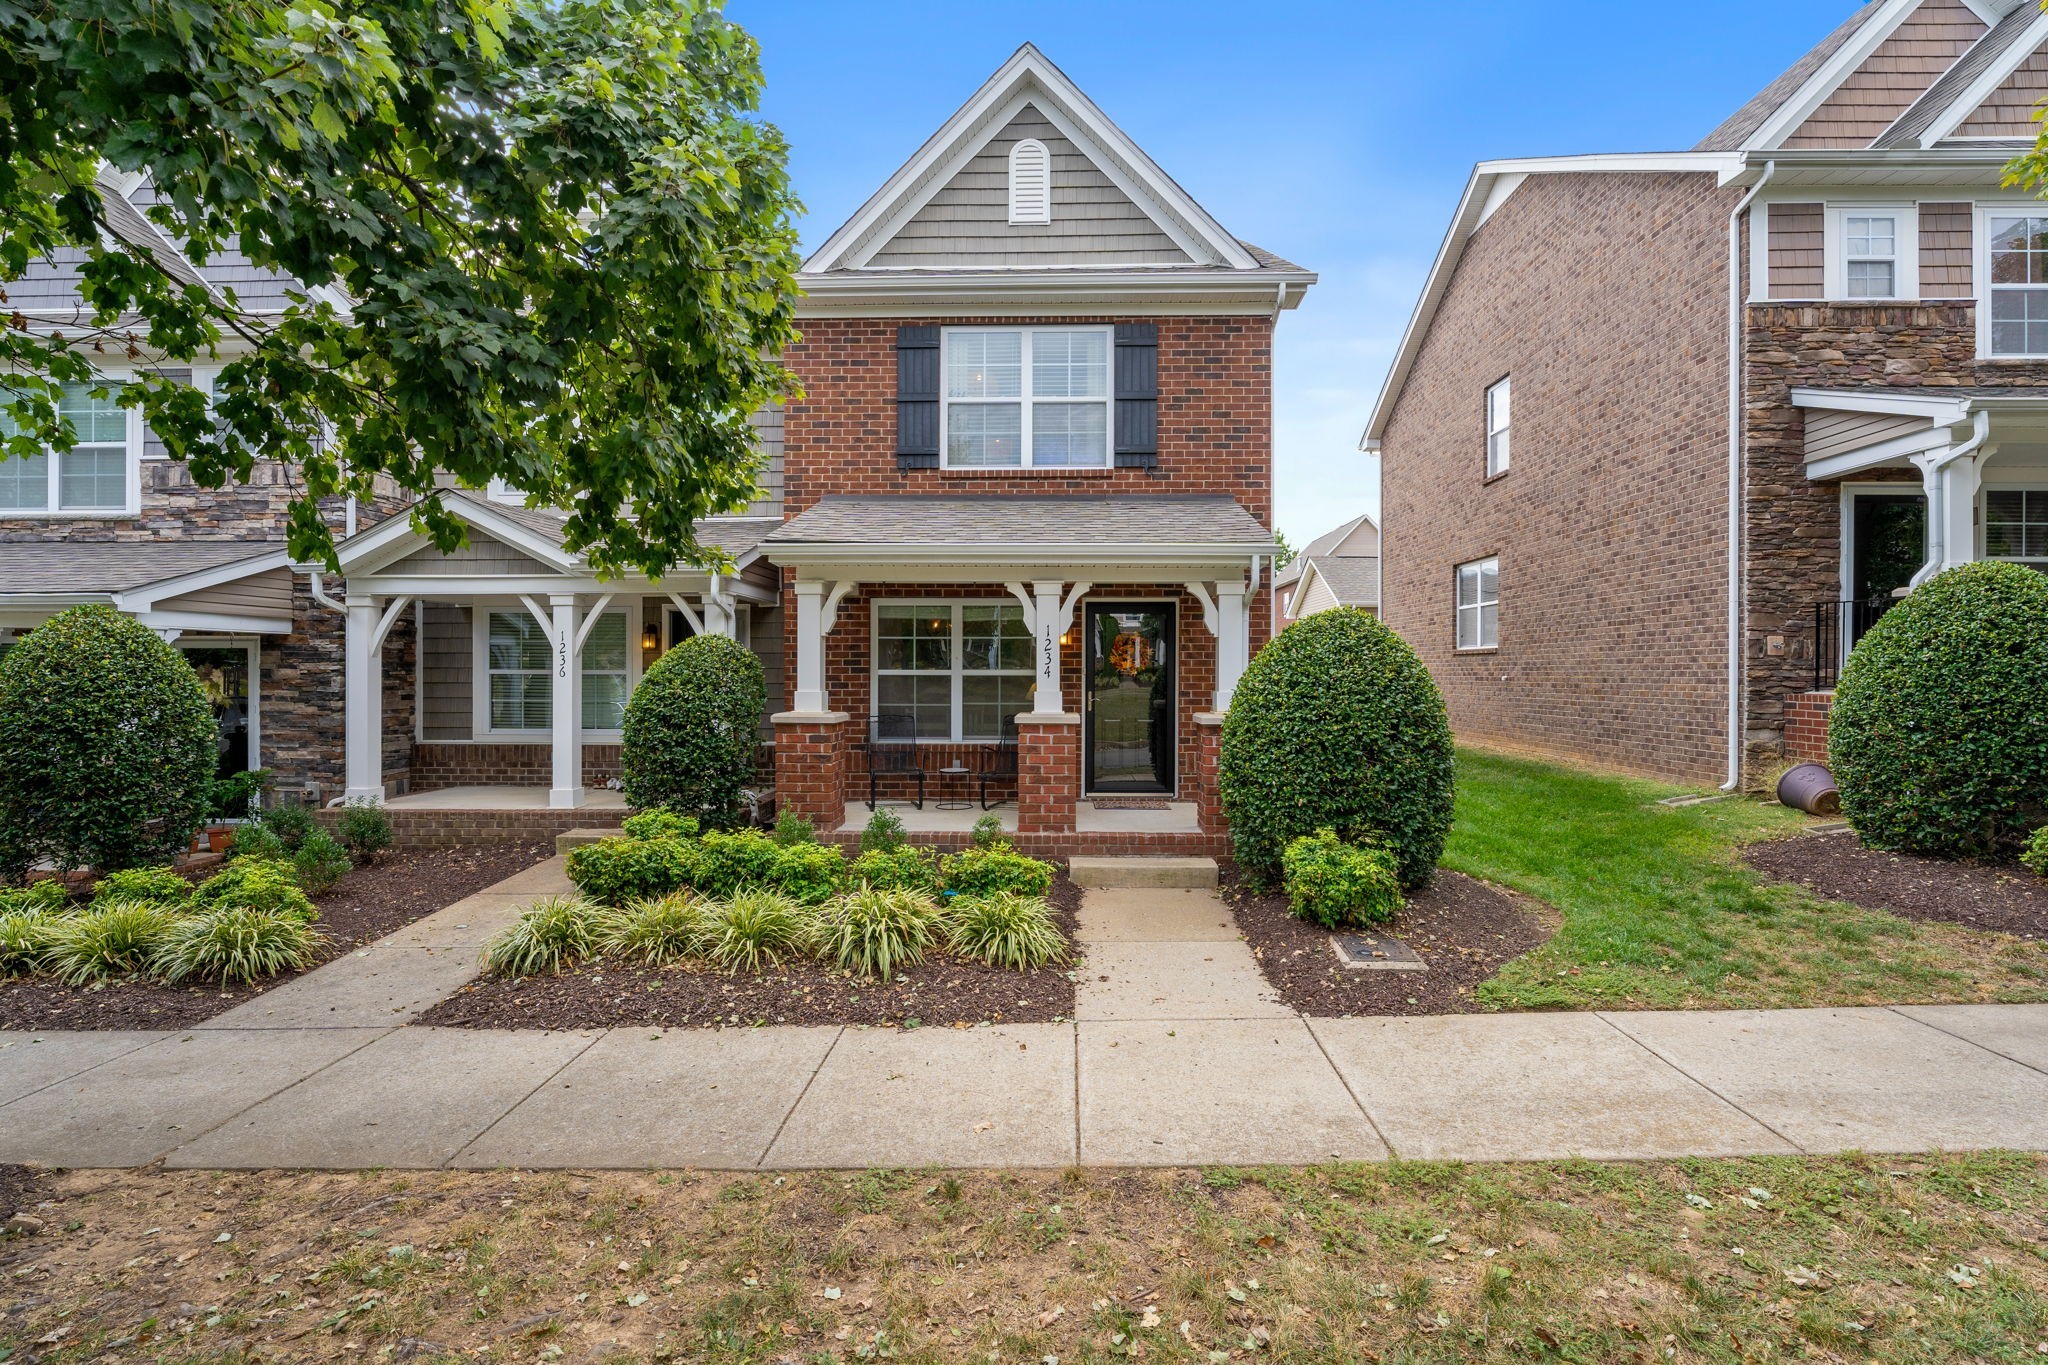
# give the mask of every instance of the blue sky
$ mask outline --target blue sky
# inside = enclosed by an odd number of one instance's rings
[[[907,0],[728,0],[728,13],[762,41],[767,82],[763,111],[788,134],[807,250],[827,237],[1023,40],[1033,41],[1232,232],[1321,273],[1321,283],[1280,323],[1276,364],[1276,464],[1278,525],[1296,544],[1362,511],[1378,512],[1377,469],[1354,448],[1410,308],[1473,162],[1491,157],[1686,148],[1853,11],[1855,0],[1732,0],[1677,6],[1607,3],[1555,5],[1469,0],[1428,4],[1099,0],[982,7]]]

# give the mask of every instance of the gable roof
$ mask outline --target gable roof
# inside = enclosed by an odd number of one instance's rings
[[[1369,514],[1362,514],[1311,540],[1298,552],[1288,565],[1277,573],[1274,579],[1275,586],[1284,586],[1298,578],[1304,573],[1310,561],[1318,557],[1334,555],[1339,547],[1362,525],[1369,524],[1377,531],[1378,525]],[[1374,558],[1377,556],[1340,556],[1347,558]]]
[[[1694,146],[1697,151],[1733,150],[1743,147],[1769,117],[1782,106],[1881,9],[1886,0],[1869,0],[1812,49],[1755,95]]]
[[[1296,615],[1317,579],[1326,585],[1337,605],[1347,607],[1378,607],[1381,570],[1379,557],[1320,555],[1309,560],[1301,577],[1296,597],[1289,603]]]

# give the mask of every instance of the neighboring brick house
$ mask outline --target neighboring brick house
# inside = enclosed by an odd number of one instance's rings
[[[1277,620],[1282,628],[1308,615],[1338,607],[1353,607],[1377,614],[1379,601],[1380,539],[1378,524],[1368,515],[1361,515],[1312,540],[1274,578]]]
[[[1364,447],[1381,455],[1385,549],[1382,616],[1415,645],[1442,686],[1460,735],[1691,781],[1761,779],[1785,759],[1823,756],[1832,680],[1855,637],[1910,585],[1952,564],[1988,557],[2048,567],[2048,206],[2001,183],[2005,163],[2033,143],[2033,106],[2048,94],[2048,17],[2022,0],[1875,0],[1690,151],[1482,162],[1470,180],[1369,423]]]

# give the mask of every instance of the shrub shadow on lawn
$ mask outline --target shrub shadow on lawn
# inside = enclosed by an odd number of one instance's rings
[[[1825,900],[1840,901],[1918,921],[1944,922],[2031,939],[2048,939],[2048,882],[2019,865],[1952,861],[1867,848],[1851,833],[1838,832],[1779,840],[1746,846],[1743,861],[1771,880],[1798,884]]]

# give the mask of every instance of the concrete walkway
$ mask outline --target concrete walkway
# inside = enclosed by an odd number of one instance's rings
[[[477,947],[533,897],[565,887],[555,859],[195,1028],[176,1032],[0,1033],[0,1159],[70,1166],[273,1167],[859,1168],[1300,1163],[1389,1157],[1489,1160],[2011,1147],[2048,1151],[2048,1006],[1964,1006],[1745,1012],[1540,1014],[1342,1020],[1302,1019],[1273,998],[1223,904],[1204,890],[1088,890],[1084,895],[1076,1019],[1069,1023],[907,1031],[829,1027],[704,1030],[473,1031],[407,1025],[472,975]]]

